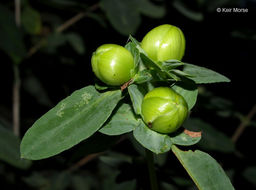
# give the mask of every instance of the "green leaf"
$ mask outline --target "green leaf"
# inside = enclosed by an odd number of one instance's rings
[[[136,8],[136,3],[135,5],[134,1],[128,0],[121,0],[123,1],[117,0],[101,0],[101,4],[103,9],[106,13],[107,16],[110,22],[117,31],[124,35],[127,35],[135,33],[141,21],[140,17],[139,12]]]
[[[22,33],[17,27],[15,23],[14,14],[6,8],[1,5],[0,6],[0,48],[13,58],[20,61],[26,55],[26,51],[23,39]]]
[[[217,130],[207,123],[206,123],[199,119],[193,118],[194,119],[190,118],[184,123],[184,127],[189,129],[199,131],[197,130],[202,131],[202,138],[200,142],[197,144],[201,147],[207,150],[213,150],[223,152],[233,152],[235,149],[235,147],[230,138],[220,131]]]
[[[145,65],[146,66],[151,69],[155,69],[157,71],[161,72],[161,69],[159,65],[157,64],[144,53],[141,52],[140,55],[142,61]]]
[[[141,64],[140,63],[140,55],[138,49],[136,48],[136,44],[132,42],[128,42],[125,46],[126,49],[130,51],[133,56],[134,60],[134,64],[135,66],[133,71],[132,76],[136,74],[140,68],[139,68]]]
[[[76,33],[70,33],[66,34],[66,36],[67,40],[74,50],[79,54],[84,54],[85,50],[85,46],[84,45],[83,40],[80,35],[79,35]]]
[[[132,107],[128,104],[122,104],[113,114],[113,115],[109,122],[103,127],[99,130],[102,133],[108,135],[120,135],[132,131],[139,123],[135,117],[133,111],[132,112]]]
[[[172,73],[178,76],[183,77],[193,77],[190,75],[189,74],[177,69],[173,69],[169,72]]]
[[[194,132],[186,130],[180,131],[182,130],[178,130],[178,131],[174,133],[169,135],[171,140],[173,144],[185,146],[189,146],[193,145],[197,143],[201,140],[201,132]]]
[[[196,83],[198,84],[209,83],[226,82],[230,82],[230,79],[229,79],[223,75],[220,74],[212,70],[202,67],[191,64],[185,63],[183,71],[188,74],[192,76],[193,77],[188,77]]]
[[[208,154],[198,150],[194,151],[188,150],[190,151],[183,151],[179,149],[174,145],[173,144],[172,149],[172,150],[176,156],[190,176],[198,188],[200,190],[219,190],[223,189],[228,190],[234,190],[234,188],[231,183],[229,178],[227,176],[224,171],[214,158],[213,158]]]
[[[131,40],[131,41],[136,47],[139,51],[140,52],[145,53],[145,52],[140,46],[140,42],[133,37],[132,35],[129,35],[129,40]]]
[[[153,78],[151,74],[150,70],[141,70],[143,71],[139,71],[134,77],[134,82],[138,84],[139,84],[151,81]]]
[[[141,115],[141,105],[144,97],[147,92],[143,87],[142,85],[137,85],[133,84],[128,87],[128,91],[133,105],[133,108],[136,114]]]
[[[168,60],[166,61],[160,61],[159,60],[158,65],[160,65],[162,69],[168,72],[172,70],[173,69],[178,68],[176,67],[183,66],[184,64],[184,63],[178,60]]]
[[[26,133],[21,143],[21,157],[36,160],[46,158],[57,154],[68,149],[91,136],[93,134],[101,127],[111,114],[113,110],[121,98],[121,90],[111,91],[101,94],[97,92],[93,86],[89,86],[76,91],[68,97],[63,100],[56,106],[49,111],[33,124],[33,125]]]
[[[172,143],[172,142],[168,135],[161,134],[154,131],[150,129],[146,126],[142,120],[140,120],[140,122],[139,126],[137,126],[133,132],[133,134],[136,140],[143,146],[148,149],[157,154],[167,152],[170,150]]]
[[[42,24],[40,14],[36,10],[31,7],[27,5],[22,12],[21,17],[21,22],[24,27],[24,28],[28,33],[33,35],[35,34],[39,34],[41,32]]]
[[[256,179],[255,181],[256,177],[256,166],[254,166],[246,168],[244,172],[242,173],[243,177],[255,186],[256,186]]]
[[[160,18],[164,16],[166,11],[165,12],[165,7],[160,5],[161,6],[156,5],[152,3],[150,2],[152,1],[146,0],[135,0],[137,3],[136,9],[137,7],[141,13],[147,16],[154,18]]]
[[[173,85],[172,88],[174,90],[179,94],[184,97],[188,105],[189,110],[191,110],[194,106],[197,100],[198,90],[196,84],[192,81],[181,81],[183,82],[178,82]]]
[[[162,67],[163,62],[155,62],[144,53],[142,52],[140,52],[140,56],[143,63],[147,68],[152,69],[156,71],[156,76],[154,76],[155,80],[160,80],[164,81],[172,79],[171,80],[179,81],[181,80],[179,76],[177,76],[177,72],[179,74],[184,74],[181,71],[173,72],[175,70],[171,70],[169,71],[166,67]],[[137,48],[139,47],[138,45]]]
[[[30,167],[31,163],[29,160],[25,160],[20,158],[20,153],[19,149],[20,143],[20,139],[13,134],[12,132],[8,130],[0,124],[0,160],[2,160],[6,162],[15,167],[22,169],[26,169]]]

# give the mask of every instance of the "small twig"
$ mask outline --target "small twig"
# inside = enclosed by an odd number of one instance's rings
[[[88,8],[87,11],[83,12],[81,12],[77,14],[71,18],[66,21],[58,27],[56,29],[54,32],[59,33],[61,33],[80,20],[86,16],[91,12],[95,11],[98,7],[99,9],[99,4],[97,3]],[[28,50],[27,57],[30,57],[38,51],[44,44],[46,39],[49,35],[50,34],[48,34],[36,44]]]
[[[236,143],[238,139],[242,134],[245,129],[249,124],[251,120],[256,113],[256,103],[252,108],[248,114],[245,118],[245,119],[241,121],[240,125],[238,126],[231,139],[233,143]]]
[[[99,152],[101,153],[97,153],[91,154],[86,156],[70,167],[67,171],[72,172],[76,170],[82,166],[86,164],[92,160],[96,158],[104,152]]]
[[[90,161],[96,158],[104,153],[105,152],[97,152],[99,153],[95,153],[87,155],[77,162],[67,169],[67,171],[72,172],[78,169],[82,166],[86,164]],[[118,141],[115,143],[117,144],[121,143],[123,141],[127,138],[127,135],[122,135]]]
[[[28,59],[30,57],[38,51],[43,45],[46,39],[44,38],[40,40],[39,40],[35,45],[28,50],[27,57]]]
[[[76,15],[68,20],[64,23],[58,27],[57,26],[56,32],[60,33],[67,29],[68,28],[72,25],[77,22],[83,18],[87,15],[88,15],[88,13],[96,10],[99,6],[99,4],[95,4],[91,6],[91,8],[90,6],[86,12],[81,12]]]

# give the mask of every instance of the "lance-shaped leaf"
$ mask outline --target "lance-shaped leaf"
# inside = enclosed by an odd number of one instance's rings
[[[140,84],[140,86],[133,84],[128,87],[128,91],[132,102],[135,113],[139,115],[141,114],[141,105],[144,97],[147,92],[146,91]]]
[[[183,151],[179,149],[174,145],[173,144],[172,149],[172,150],[176,156],[190,176],[195,183],[199,190],[219,190],[223,189],[228,190],[234,190],[234,188],[231,183],[229,178],[227,176],[224,171],[214,158],[213,158],[208,154],[198,150],[194,151],[188,150],[190,151]]]
[[[185,146],[190,146],[195,144],[199,142],[201,138],[201,132],[196,132],[190,131],[186,129],[185,130],[181,131],[183,130],[178,130],[178,131],[174,133],[169,135],[173,144]]]
[[[4,127],[0,124],[0,160],[2,160],[6,162],[15,167],[22,169],[26,169],[31,165],[31,161],[22,159],[20,157],[19,147],[20,143],[20,139],[16,136],[9,130]]]
[[[140,120],[140,125],[134,129],[133,134],[136,140],[143,146],[148,149],[157,154],[166,152],[170,150],[172,143],[171,138],[167,135],[161,134],[154,131],[150,129],[145,125],[143,121]]]
[[[208,69],[204,67],[197,66],[192,64],[185,63],[183,71],[192,77],[188,76],[188,78],[189,78],[194,81],[194,82],[198,84],[209,83],[226,82],[230,82],[230,79],[229,79],[223,75],[216,72],[212,70]]]
[[[145,70],[147,69],[140,71],[134,76],[134,82],[138,84],[139,84],[151,81],[152,79],[152,75],[150,71],[151,70]]]
[[[192,81],[187,80],[185,81],[174,83],[176,84],[172,86],[172,89],[176,91],[176,92],[182,96],[183,96],[186,101],[188,105],[189,110],[191,110],[195,104],[197,100],[198,90],[196,84]]]
[[[21,143],[21,157],[33,160],[43,159],[57,154],[72,147],[93,134],[101,127],[111,114],[113,110],[121,98],[121,90],[111,91],[101,94],[97,92],[93,86],[89,86],[76,91],[68,97],[63,100],[56,106],[36,121],[30,129],[26,133]]]
[[[128,104],[122,104],[116,111],[113,115],[109,122],[103,127],[99,130],[102,133],[108,135],[120,135],[132,131],[139,123],[135,117],[133,111],[132,112],[132,107]]]

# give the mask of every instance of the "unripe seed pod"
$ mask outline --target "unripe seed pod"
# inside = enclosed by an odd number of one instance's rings
[[[154,28],[146,34],[141,43],[141,45],[142,49],[146,52],[149,57],[155,61],[164,61],[173,59],[180,60],[181,60],[184,54],[185,50],[185,38],[182,31],[177,27],[168,24],[164,24]]]
[[[182,124],[186,118],[188,114],[188,107],[186,102],[182,96],[178,94],[170,88],[166,87],[158,87],[147,93],[143,99],[141,111],[142,111],[143,120],[147,123],[148,127],[157,132],[162,133],[171,133],[177,130]]]
[[[93,71],[98,78],[103,82],[109,85],[116,86],[118,86],[123,84],[131,79],[132,75],[132,71],[134,67],[134,60],[132,55],[128,50],[123,47],[119,45],[113,44],[104,44],[97,48],[97,49],[93,54],[91,59],[91,63]]]

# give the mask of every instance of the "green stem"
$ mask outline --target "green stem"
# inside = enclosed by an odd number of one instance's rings
[[[146,149],[145,150],[146,156],[148,169],[150,181],[151,186],[151,190],[159,190],[157,182],[157,179],[154,167],[154,160],[153,153],[150,151]]]

